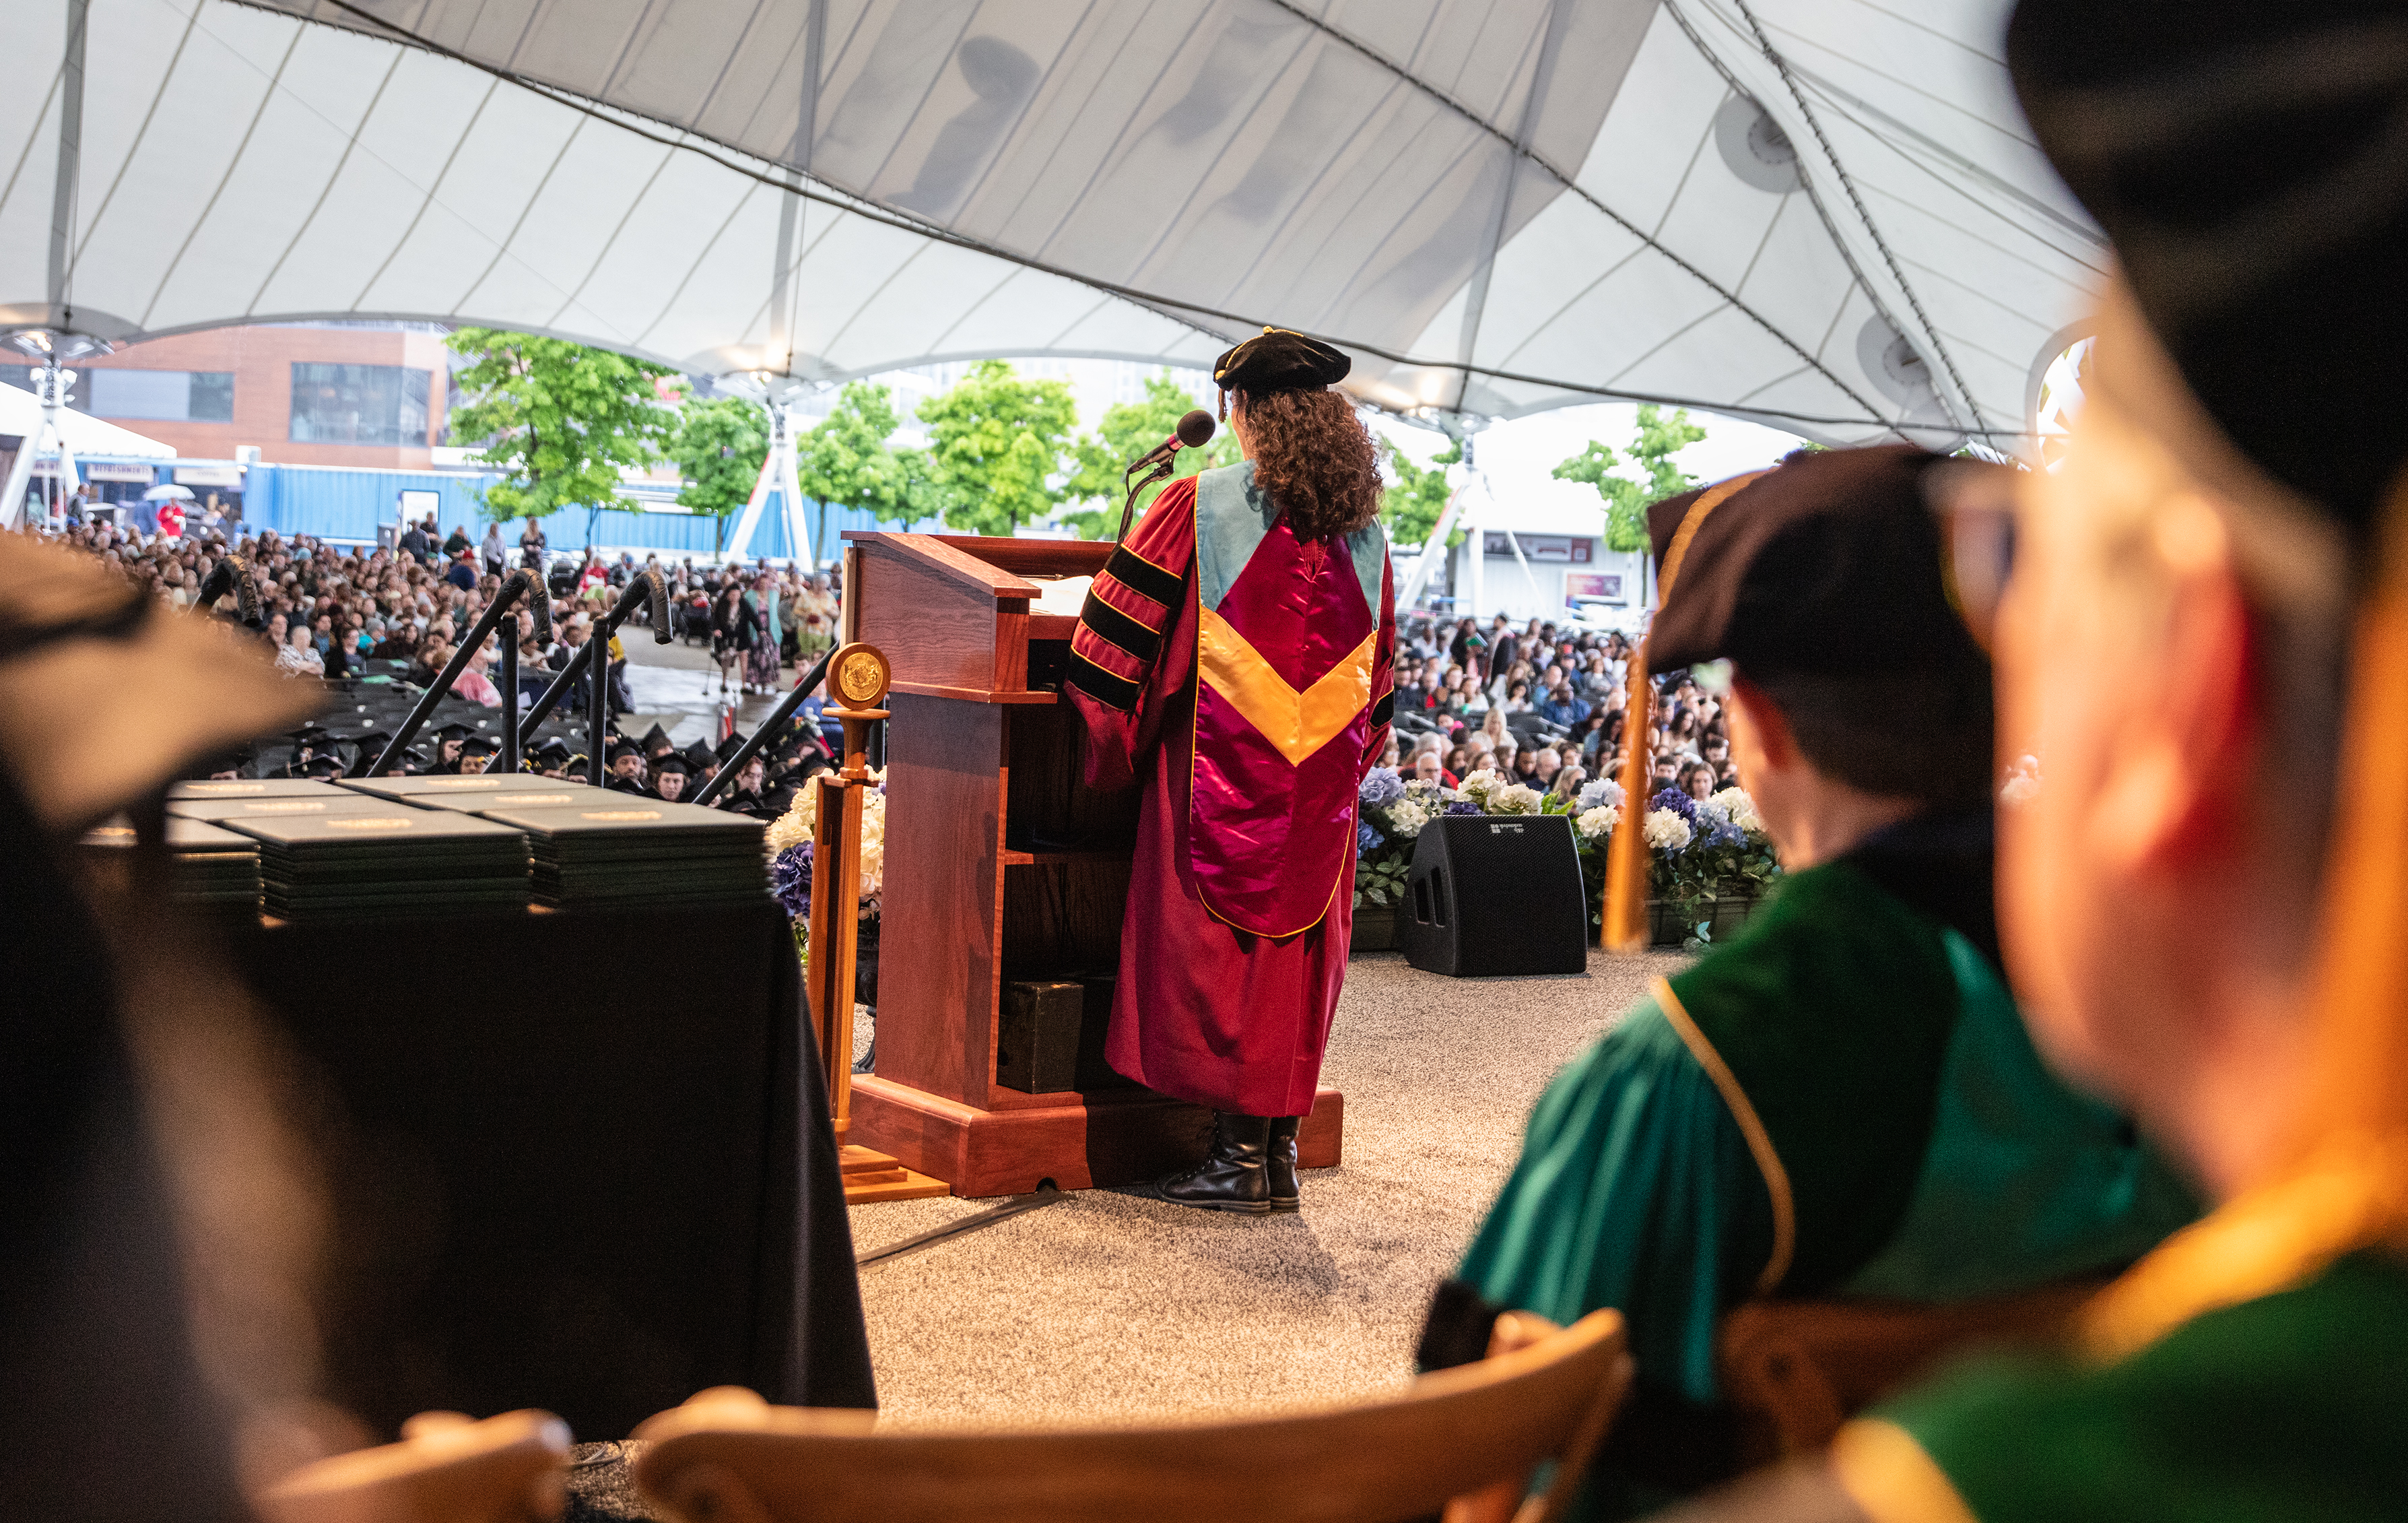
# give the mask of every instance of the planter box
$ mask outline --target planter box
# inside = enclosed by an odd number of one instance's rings
[[[1679,948],[1702,923],[1708,926],[1713,945],[1721,945],[1735,936],[1752,915],[1760,900],[1753,897],[1731,897],[1701,901],[1687,914],[1677,913],[1675,905],[1652,898],[1647,904],[1651,946]]]
[[[1398,910],[1396,906],[1379,906],[1367,903],[1354,909],[1350,937],[1350,955],[1370,951],[1392,950],[1396,945]]]

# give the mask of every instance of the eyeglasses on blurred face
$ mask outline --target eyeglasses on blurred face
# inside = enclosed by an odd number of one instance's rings
[[[1976,642],[1986,653],[1992,653],[1997,616],[2014,568],[2017,536],[2016,515],[2019,482],[2027,473],[2010,465],[1954,457],[1932,467],[1922,476],[1925,494],[1938,522],[1942,575],[1946,594]]]

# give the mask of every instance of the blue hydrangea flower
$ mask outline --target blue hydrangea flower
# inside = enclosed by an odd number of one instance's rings
[[[1384,843],[1385,839],[1369,822],[1359,823],[1356,850],[1358,857]]]
[[[1625,791],[1620,783],[1609,777],[1598,777],[1584,784],[1578,796],[1578,812],[1583,812],[1595,808],[1608,805],[1620,808],[1625,800]]]
[[[774,859],[771,877],[773,896],[792,917],[799,919],[809,915],[810,901],[812,853],[814,842],[807,841],[786,849]]]
[[[1383,807],[1404,797],[1405,789],[1397,769],[1375,767],[1367,773],[1358,790],[1360,803],[1367,808]]]

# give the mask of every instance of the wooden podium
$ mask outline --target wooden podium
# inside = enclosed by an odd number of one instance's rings
[[[874,643],[892,662],[876,1072],[853,1079],[852,1137],[970,1197],[1026,1193],[1047,1179],[1065,1189],[1139,1182],[1200,1158],[1211,1128],[1210,1112],[1129,1084],[1033,1094],[1002,1086],[996,1077],[1002,987],[1007,981],[1072,979],[1116,970],[1140,793],[1096,794],[1081,783],[1082,722],[1059,693],[1074,617],[1030,611],[1044,581],[1096,574],[1112,550],[1109,543],[857,532],[846,533],[843,639]],[[1340,1162],[1343,1097],[1324,1087],[1299,1132],[1299,1164],[1325,1168]]]

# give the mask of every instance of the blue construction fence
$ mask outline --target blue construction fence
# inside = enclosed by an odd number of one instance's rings
[[[474,539],[484,533],[480,494],[501,478],[494,474],[255,464],[245,467],[239,492],[215,488],[221,499],[238,500],[243,529],[373,544],[380,525],[398,524],[407,493],[415,521],[431,505],[443,533],[461,526]],[[553,553],[578,553],[591,546],[609,552],[657,553],[665,558],[713,555],[737,521],[679,511],[649,510],[637,503],[624,510],[566,510],[540,521]],[[820,564],[838,559],[846,530],[907,527],[880,522],[865,511],[806,501],[803,514]],[[780,561],[795,559],[780,493],[772,493],[756,524],[747,555]],[[155,506],[138,502],[145,482],[111,480],[100,496],[121,507],[130,524],[149,533],[156,528]],[[150,467],[158,485],[175,481],[176,467],[223,467],[224,461],[108,461],[116,467]],[[503,536],[514,553],[521,525],[506,523]],[[931,521],[910,528],[934,532],[941,526]]]

